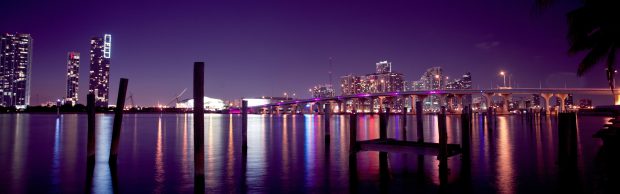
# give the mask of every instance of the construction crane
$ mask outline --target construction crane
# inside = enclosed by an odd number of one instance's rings
[[[130,104],[129,108],[133,108],[135,107],[135,103],[133,97],[133,93],[131,92],[129,92],[129,96],[125,99],[127,100],[128,99],[130,100]]]
[[[186,88],[181,91],[183,92],[181,92],[168,103],[166,104],[166,108],[167,107],[174,102],[178,103],[181,101],[179,100],[182,95],[187,91],[187,88]]]

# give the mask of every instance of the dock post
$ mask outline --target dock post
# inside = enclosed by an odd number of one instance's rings
[[[242,153],[247,153],[247,116],[248,112],[247,109],[247,105],[248,101],[246,100],[242,100],[242,108],[241,112],[242,124]]]
[[[494,119],[494,117],[493,112],[494,112],[492,107],[489,107],[487,110],[487,115],[486,113],[487,120],[487,124],[488,130],[492,130],[494,125],[493,123],[495,122]]]
[[[61,101],[59,100],[58,99],[56,103],[57,117],[60,117],[60,113]]]
[[[440,113],[438,116],[438,124],[439,144],[440,148],[439,153],[440,157],[447,156],[447,138],[446,119],[446,112],[445,114],[446,109],[445,106],[441,106]]]
[[[401,120],[402,118],[402,130],[403,138],[402,138],[405,142],[407,139],[407,134],[406,136],[407,130],[406,131],[407,127],[407,113],[408,109],[407,107],[403,107],[402,115]]]
[[[352,109],[349,118],[349,138],[350,142],[349,147],[349,189],[352,193],[357,193],[357,182],[358,184],[357,175],[357,122],[358,114],[357,114],[355,109]]]
[[[576,162],[577,154],[577,126],[576,113],[572,112],[565,112],[563,113],[558,113],[558,131],[559,141],[558,139],[559,147],[559,153],[558,157],[560,165],[572,165]]]
[[[204,62],[195,62],[194,64],[193,87],[194,107],[193,113],[194,121],[194,164],[195,186],[195,193],[204,193],[204,135]]]
[[[423,110],[422,101],[416,101],[416,114],[417,128],[417,132],[418,142],[424,142],[423,123]]]
[[[438,159],[440,160],[439,164],[440,184],[441,187],[445,187],[446,183],[447,183],[448,175],[447,175],[449,170],[447,167],[447,139],[446,116],[446,110],[445,106],[441,106],[440,113],[438,116],[439,139],[439,152]]]
[[[122,124],[122,120],[124,108],[125,99],[128,83],[128,79],[124,78],[120,78],[120,85],[118,93],[114,119],[113,124],[112,142],[110,150],[109,163],[110,165],[116,164],[118,155],[118,150],[120,142],[120,136]]]
[[[356,152],[357,150],[357,120],[358,115],[355,110],[352,110],[351,115],[350,113],[349,125],[350,131],[349,135],[350,143],[349,150],[352,154]]]
[[[388,120],[390,112],[390,110],[389,108],[385,108],[385,112],[383,113],[380,112],[379,114],[380,120],[380,140],[387,140],[387,130]]]
[[[96,136],[95,128],[96,124],[94,123],[96,122],[95,115],[95,97],[93,93],[89,93],[87,96],[87,117],[88,122],[87,155],[87,163],[90,165],[94,165],[96,157],[95,150],[96,141],[95,134]]]
[[[330,143],[330,115],[331,111],[330,107],[330,103],[325,103],[324,106],[323,110],[324,114],[324,124],[325,140],[325,145],[329,145]]]
[[[470,143],[471,123],[471,117],[470,110],[468,106],[465,106],[461,115],[461,126],[462,132],[461,137],[461,141],[463,152],[462,152],[464,156],[468,156],[470,147]]]

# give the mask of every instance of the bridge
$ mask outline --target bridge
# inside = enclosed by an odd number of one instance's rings
[[[298,109],[299,105],[310,105],[310,113],[316,108],[320,114],[322,104],[330,107],[331,112],[335,112],[336,105],[339,113],[347,113],[354,109],[359,112],[372,113],[376,113],[375,108],[375,100],[378,104],[378,110],[383,110],[385,99],[401,98],[411,100],[410,114],[415,114],[415,101],[422,101],[430,96],[438,96],[441,106],[453,107],[451,98],[455,98],[457,103],[455,111],[462,111],[463,103],[462,98],[466,95],[480,95],[485,97],[487,106],[492,104],[492,96],[499,96],[503,98],[503,102],[502,112],[508,112],[508,102],[512,97],[512,95],[531,95],[536,94],[541,96],[544,100],[546,113],[550,114],[550,99],[555,96],[564,104],[569,94],[596,95],[610,95],[611,92],[609,88],[495,88],[493,89],[458,89],[426,90],[379,93],[363,93],[352,95],[337,96],[333,97],[304,99],[284,101],[253,107],[264,113],[275,113],[280,114],[281,109],[285,112],[290,109],[289,113],[296,113],[300,110],[302,114],[305,109]],[[617,105],[620,101],[620,90],[616,89],[615,92],[616,96],[614,98]],[[564,111],[565,107],[561,106],[559,111]],[[401,110],[392,109],[396,112]]]

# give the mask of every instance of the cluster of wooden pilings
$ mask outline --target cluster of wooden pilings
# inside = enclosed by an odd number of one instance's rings
[[[110,147],[110,153],[108,163],[109,164],[112,182],[112,186],[114,193],[118,193],[118,187],[117,170],[116,172],[119,144],[122,124],[123,112],[128,84],[128,79],[124,78],[120,78],[120,83],[116,106],[114,110],[114,116],[111,146]],[[94,174],[94,169],[96,161],[96,133],[95,100],[95,95],[91,93],[87,95],[87,120],[88,124],[87,139],[87,175],[85,193],[90,193]]]

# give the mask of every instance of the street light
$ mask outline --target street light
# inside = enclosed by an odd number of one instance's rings
[[[503,77],[503,86],[506,87],[506,75],[504,71],[500,71],[500,75],[504,76]]]

